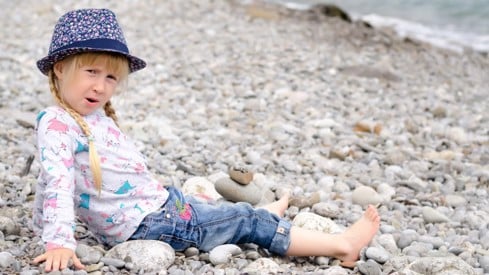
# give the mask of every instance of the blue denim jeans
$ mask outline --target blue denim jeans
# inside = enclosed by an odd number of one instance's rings
[[[164,205],[158,211],[148,214],[130,239],[132,240],[139,239],[160,240],[167,243],[177,251],[182,251],[191,246],[196,247],[203,251],[208,251],[219,245],[228,244],[254,243],[278,255],[285,255],[290,243],[290,223],[264,209],[254,209],[250,204],[241,202],[233,204],[212,205],[200,202],[191,198],[187,198],[178,190],[172,187],[167,187],[170,195]]]

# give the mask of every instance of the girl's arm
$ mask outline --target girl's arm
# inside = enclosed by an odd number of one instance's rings
[[[62,267],[66,257],[66,265],[69,258],[73,258],[76,263],[74,253],[76,246],[76,241],[74,237],[75,224],[74,203],[74,192],[75,188],[74,171],[74,155],[75,157],[74,144],[76,141],[76,134],[72,127],[74,122],[68,114],[59,108],[49,108],[38,116],[37,132],[37,136],[40,164],[41,162],[41,173],[38,185],[40,193],[35,196],[41,196],[39,200],[43,215],[39,217],[42,229],[42,238],[45,244],[46,253],[36,258],[34,262],[41,262],[45,260],[47,264],[54,262],[59,262],[58,267]]]

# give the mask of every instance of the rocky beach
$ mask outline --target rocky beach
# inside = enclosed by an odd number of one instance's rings
[[[169,0],[165,1],[68,1],[5,1],[1,0],[0,77],[0,274],[43,274],[43,266],[32,265],[32,258],[43,252],[43,243],[32,233],[31,210],[39,168],[34,130],[36,114],[52,102],[47,79],[36,67],[35,62],[46,55],[54,26],[58,18],[67,11],[75,8],[104,7],[116,12],[132,53],[148,61],[147,68],[130,76],[127,87],[113,100],[121,126],[147,158],[148,166],[164,185],[177,186],[189,194],[204,194],[219,203],[240,199],[259,205],[275,200],[291,189],[292,195],[285,217],[297,225],[335,233],[340,232],[357,220],[368,204],[376,205],[381,216],[380,230],[368,247],[363,249],[356,268],[342,268],[337,260],[324,257],[279,257],[253,245],[224,245],[208,253],[192,249],[177,253],[162,242],[129,242],[113,249],[100,245],[80,222],[76,228],[79,244],[76,252],[88,269],[79,271],[69,269],[49,274],[253,274],[489,274],[489,54],[469,50],[459,53],[437,48],[416,40],[398,37],[390,29],[376,29],[363,22],[347,22],[324,6],[302,12],[256,1]],[[232,185],[227,177],[230,167],[242,167],[253,172],[253,180],[244,188]]]

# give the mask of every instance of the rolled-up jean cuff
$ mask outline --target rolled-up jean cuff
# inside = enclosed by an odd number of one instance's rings
[[[273,238],[269,248],[268,249],[270,252],[283,256],[285,255],[290,245],[290,233],[291,223],[285,220],[281,219],[279,222],[277,227],[275,236]]]

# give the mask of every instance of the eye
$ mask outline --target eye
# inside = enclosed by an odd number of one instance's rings
[[[117,81],[118,81],[118,78],[114,75],[108,75],[107,77],[112,80]]]

